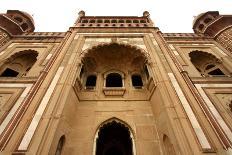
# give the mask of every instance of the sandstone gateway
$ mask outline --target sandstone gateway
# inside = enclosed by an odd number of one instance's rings
[[[16,10],[10,10],[0,15],[0,150],[0,154],[57,155],[207,155],[227,155],[232,154],[232,54],[232,15],[221,15],[215,10],[198,15],[193,22],[194,33],[162,33],[154,24],[149,16],[149,12],[145,11],[141,17],[133,16],[86,16],[84,11],[80,11],[76,21],[67,32],[34,32],[34,21],[28,13]]]

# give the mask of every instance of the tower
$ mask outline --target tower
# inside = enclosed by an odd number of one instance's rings
[[[232,112],[231,108],[232,94],[231,72],[232,70],[231,51],[218,40],[218,35],[213,35],[226,29],[229,25],[214,23],[218,29],[209,26],[203,31],[198,29],[205,13],[197,17],[193,27],[195,33],[162,33],[154,24],[150,18],[149,12],[145,11],[142,16],[86,16],[84,11],[80,11],[77,19],[72,27],[66,32],[33,32],[34,28],[31,16],[25,13],[27,18],[32,24],[27,29],[15,32],[0,49],[0,95],[1,102],[0,125],[0,146],[2,154],[50,154],[107,155],[151,155],[158,154],[162,155],[189,154],[230,154],[232,146]],[[13,33],[10,26],[0,22],[1,27]],[[209,12],[213,17],[220,15],[216,12]],[[21,15],[21,11],[13,11]]]

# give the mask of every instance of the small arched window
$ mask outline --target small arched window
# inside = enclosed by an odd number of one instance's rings
[[[14,17],[14,19],[20,23],[24,20],[20,17]]]
[[[202,31],[204,27],[203,23],[202,25],[201,23],[198,27],[199,30]]]
[[[224,66],[222,64],[220,60],[213,55],[209,53],[201,51],[193,51],[189,53],[190,59],[193,64],[198,71],[199,71],[202,76],[224,76],[226,74],[226,70]]]
[[[204,21],[205,25],[206,24],[212,21],[212,19],[210,18],[206,18]]]
[[[86,88],[87,89],[94,89],[96,85],[96,81],[97,77],[95,75],[91,75],[87,77],[86,82],[86,86],[85,84]]]
[[[28,28],[28,24],[27,23],[23,23],[21,26],[24,31],[26,31]]]
[[[106,80],[106,87],[122,87],[123,85],[122,78],[120,74],[118,73],[111,73],[107,75]]]
[[[143,87],[143,83],[142,79],[140,75],[132,75],[132,83],[133,87],[137,88],[138,89],[139,89]]]
[[[16,76],[20,73],[12,69],[8,68],[7,67],[1,75],[1,77],[18,77]]]
[[[65,136],[64,135],[62,136],[61,137],[59,140],[55,154],[56,155],[61,155],[65,141]]]

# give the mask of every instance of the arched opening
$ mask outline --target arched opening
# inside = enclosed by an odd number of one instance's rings
[[[96,81],[97,77],[95,75],[91,75],[87,77],[86,82],[86,86],[85,84],[86,88],[87,89],[94,89],[96,85]]]
[[[141,48],[136,46],[132,46],[128,44],[121,43],[117,43],[113,42],[115,38],[112,38],[112,43],[106,43],[97,45],[83,51],[81,55],[81,60],[85,70],[84,75],[82,79],[87,79],[87,75],[92,75],[96,73],[99,75],[103,75],[103,78],[98,79],[99,83],[103,83],[103,85],[99,85],[98,89],[102,88],[105,95],[114,96],[112,95],[122,96],[124,93],[128,85],[124,84],[132,81],[128,78],[124,78],[132,75],[129,73],[138,73],[141,77],[141,79],[145,79],[145,81],[137,80],[138,81],[136,85],[140,87],[148,83],[148,79],[147,81],[144,69],[145,64],[149,61],[149,55]],[[82,82],[84,81],[86,80],[82,80]]]
[[[20,23],[24,20],[20,17],[14,17],[14,19]]]
[[[201,23],[198,27],[199,30],[202,31],[204,27],[203,23],[202,25]]]
[[[134,87],[138,89],[142,88],[143,87],[143,83],[142,78],[140,75],[132,75],[132,83],[133,87]]]
[[[18,77],[16,76],[20,73],[16,71],[9,68],[6,68],[2,74],[1,73],[1,77]]]
[[[199,71],[202,76],[224,76],[226,72],[226,70],[222,64],[220,60],[213,55],[209,53],[200,51],[193,51],[189,53],[190,59],[193,64],[198,71]]]
[[[122,78],[120,74],[116,73],[111,73],[107,75],[106,80],[106,87],[122,87],[123,86],[122,82]]]
[[[61,137],[59,140],[56,150],[55,155],[61,155],[62,153],[63,148],[65,141],[65,136],[64,135],[62,136]]]
[[[24,31],[26,31],[28,28],[28,24],[27,23],[23,23],[21,26]]]
[[[114,120],[106,124],[101,127],[98,133],[98,137],[96,140],[96,155],[133,155],[133,145],[132,140],[130,136],[130,132],[128,127],[127,127],[123,124]]]
[[[26,50],[28,51],[23,51],[16,53],[9,58],[7,60],[2,66],[0,70],[1,74],[0,75],[2,77],[17,77],[21,76],[26,75],[28,71],[29,71],[36,61],[37,59],[38,53],[36,51],[30,50]]]

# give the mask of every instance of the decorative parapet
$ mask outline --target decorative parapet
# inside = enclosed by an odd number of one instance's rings
[[[103,90],[105,96],[123,96],[125,92],[126,88],[125,90],[125,87],[104,87]]]
[[[75,24],[76,27],[154,27],[153,23],[149,17],[149,12],[145,11],[141,17],[135,16],[85,16],[84,10],[79,13],[79,17],[76,23]]]

